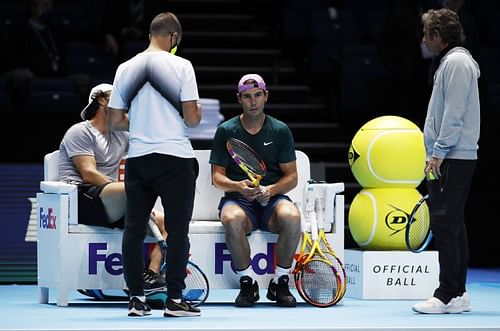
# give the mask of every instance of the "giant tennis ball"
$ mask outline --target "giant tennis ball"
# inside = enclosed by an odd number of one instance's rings
[[[410,188],[373,188],[371,189],[363,189],[356,195],[351,204],[349,210],[348,219],[349,229],[354,239],[361,249],[366,250],[407,250],[405,239],[405,230],[409,216],[414,207],[420,199],[421,195],[416,189]],[[425,229],[428,229],[429,223],[429,216],[427,208],[423,220]],[[416,243],[415,247],[421,244]]]
[[[398,116],[381,116],[369,121],[358,130],[352,140],[348,155],[348,161],[354,176],[360,185],[366,188],[383,187],[397,187],[416,188],[424,178],[425,158],[425,150],[422,131],[411,121]]]

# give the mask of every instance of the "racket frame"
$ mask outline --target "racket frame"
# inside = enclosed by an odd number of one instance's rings
[[[226,141],[226,147],[231,157],[238,166],[244,171],[247,176],[251,181],[254,187],[259,187],[260,182],[265,175],[267,170],[266,166],[264,162],[260,157],[252,148],[242,141],[236,138],[232,137]],[[234,146],[239,146],[251,153],[259,165],[260,169],[262,170],[262,174],[259,174],[253,171],[240,157],[238,153],[234,150]],[[261,202],[261,206],[266,206],[268,202]]]
[[[200,305],[205,302],[208,297],[210,289],[208,278],[201,268],[196,264],[189,259],[186,268],[187,275],[185,280],[187,284],[187,278],[190,274],[194,274],[192,270],[196,270],[198,274],[202,277],[202,282],[205,286],[204,285],[202,296],[196,300],[185,300],[190,302],[194,306]],[[162,251],[162,255],[163,255],[165,259],[162,263],[160,270],[164,270],[166,267],[166,253],[168,246],[159,229],[157,225],[151,217],[148,221],[149,226]],[[187,286],[183,291],[190,290]]]
[[[429,230],[428,228],[427,234],[421,244],[416,248],[411,245],[410,236],[411,226],[416,220],[414,216],[418,211],[421,205],[427,202],[429,195],[427,194],[422,197],[413,208],[408,218],[405,230],[405,243],[409,251],[415,253],[419,253],[425,250],[431,241],[433,236],[429,223]]]
[[[305,301],[314,306],[323,308],[331,306],[338,302],[339,292],[342,281],[334,265],[322,251],[320,245],[320,241],[318,229],[315,217],[311,217],[311,228],[310,232],[306,229],[303,230],[303,239],[301,247],[301,251],[295,265],[293,273],[294,273],[294,279],[296,288],[299,294]],[[324,303],[318,302],[309,297],[302,284],[304,274],[307,270],[308,264],[312,262],[317,262],[326,264],[332,271],[332,277],[334,277],[337,284],[337,290],[331,301]]]
[[[340,291],[337,291],[338,296],[336,297],[335,302],[336,303],[342,299],[346,292],[347,280],[347,275],[344,264],[338,256],[334,250],[327,237],[324,228],[324,223],[321,217],[318,220],[318,235],[319,245],[323,255],[332,257],[329,260],[331,261],[337,274],[337,278],[341,281],[338,281],[338,285],[340,285]]]
[[[266,168],[265,164],[255,151],[249,146],[245,143],[235,138],[229,138],[226,144],[227,149],[232,158],[240,168],[244,171],[255,187],[258,187],[262,178],[263,178],[266,172]],[[253,154],[262,171],[262,174],[258,174],[251,170],[245,162],[240,158],[239,154],[235,151],[233,146],[237,146],[235,145],[243,146],[243,148],[248,150],[252,154]]]

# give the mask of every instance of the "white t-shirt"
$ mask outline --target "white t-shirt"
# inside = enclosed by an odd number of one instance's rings
[[[123,63],[118,67],[113,84],[113,90],[109,104],[109,107],[117,109],[128,109],[130,125],[130,143],[128,157],[135,157],[155,153],[166,154],[184,158],[194,158],[193,148],[189,139],[187,127],[181,115],[182,113],[181,102],[199,100],[198,89],[194,70],[190,61],[163,51],[143,52]]]
[[[84,182],[80,174],[76,168],[71,158],[78,155],[90,155],[95,157],[97,170],[108,177],[112,181],[117,181],[119,173],[119,164],[122,158],[127,154],[129,135],[127,131],[112,131],[107,134],[103,134],[92,125],[90,121],[85,121],[75,124],[67,130],[61,142],[60,146],[59,167],[58,169],[60,181],[82,183]]]

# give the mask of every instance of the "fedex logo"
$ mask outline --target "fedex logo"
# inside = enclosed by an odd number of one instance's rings
[[[113,276],[117,276],[123,274],[123,258],[121,253],[114,252],[108,253],[108,244],[104,242],[105,243],[88,243],[88,275],[96,275],[100,266],[104,267],[105,271]],[[256,253],[251,260],[251,265],[254,272],[259,275],[269,274],[273,274],[276,264],[275,249],[276,243],[267,243],[267,247],[266,252]],[[223,267],[225,262],[229,262],[232,270],[235,272],[235,268],[232,262],[230,254],[225,243],[214,243],[215,263],[215,274],[223,274]],[[147,259],[147,249],[146,247],[145,252]]]
[[[89,243],[88,260],[89,269],[88,272],[91,276],[97,274],[98,263],[103,263],[105,269],[109,274],[114,275],[119,275],[123,273],[123,261],[122,254],[118,253],[112,253],[107,256],[107,243]]]
[[[267,251],[264,253],[258,253],[254,255],[251,259],[251,263],[252,269],[255,273],[259,275],[270,274],[274,273],[276,263],[275,252],[276,243],[267,243]],[[237,272],[231,259],[231,256],[229,252],[225,243],[215,243],[215,274],[223,274],[223,266],[224,262],[231,262],[231,269],[235,272]],[[265,263],[261,267],[261,261]]]
[[[39,228],[48,229],[56,229],[56,221],[57,217],[54,213],[54,212],[53,208],[48,208],[48,209],[47,213],[44,212],[44,208],[40,206],[39,211]]]
[[[88,275],[96,275],[97,273],[98,267],[101,263],[106,271],[106,272],[114,276],[117,276],[123,274],[123,259],[122,254],[117,252],[113,252],[108,254],[108,244],[104,242],[105,243],[88,243]],[[145,258],[148,258],[148,248],[146,243],[144,247]]]

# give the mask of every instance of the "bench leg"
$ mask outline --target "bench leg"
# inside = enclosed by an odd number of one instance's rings
[[[68,290],[66,289],[58,288],[57,302],[57,306],[68,306]]]
[[[49,295],[49,288],[45,287],[40,287],[38,288],[39,292],[39,303],[43,304],[47,304],[48,303]]]

